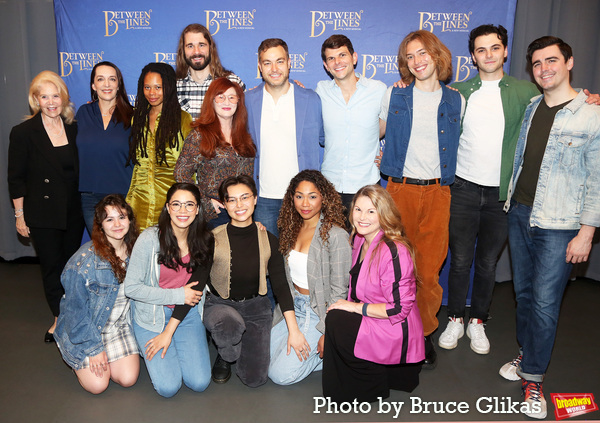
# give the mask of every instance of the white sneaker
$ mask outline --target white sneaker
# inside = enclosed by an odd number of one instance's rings
[[[522,412],[529,417],[539,419],[544,419],[547,415],[547,404],[542,389],[542,382],[527,381],[523,379],[522,386],[522,392],[525,398],[524,402],[528,404],[527,410]]]
[[[510,381],[517,381],[522,378],[517,374],[517,370],[519,367],[522,359],[522,355],[520,354],[513,360],[503,365],[499,371],[499,374],[504,378]]]
[[[464,334],[464,324],[462,318],[449,318],[449,321],[447,327],[441,335],[438,341],[438,345],[442,348],[447,349],[454,349],[457,345],[459,340]]]
[[[482,321],[478,319],[473,319],[469,323],[466,331],[467,335],[471,340],[470,346],[473,351],[479,354],[488,354],[490,350],[490,344],[488,339],[485,333],[484,325]]]

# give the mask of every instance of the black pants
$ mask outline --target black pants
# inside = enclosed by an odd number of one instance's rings
[[[81,216],[69,222],[66,230],[30,227],[30,234],[34,247],[39,258],[45,295],[49,306],[54,316],[57,317],[60,311],[60,300],[64,293],[60,278],[62,272],[66,263],[77,250],[80,247],[84,228],[84,222]]]
[[[420,364],[384,365],[357,358],[354,354],[354,347],[362,319],[361,315],[340,310],[332,310],[327,313],[325,337],[322,381],[324,397],[330,397],[333,402],[350,402],[356,399],[362,402],[372,402],[377,401],[378,397],[385,398],[389,397],[389,389],[411,392],[419,383]]]

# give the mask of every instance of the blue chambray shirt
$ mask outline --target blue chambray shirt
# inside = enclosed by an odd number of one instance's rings
[[[324,156],[321,172],[328,180],[332,182],[338,192],[353,194],[365,185],[376,183],[380,178],[379,170],[374,162],[375,158],[379,151],[379,115],[381,102],[387,87],[383,82],[369,79],[358,75],[357,88],[347,104],[344,99],[341,90],[334,80],[318,82],[316,90],[321,99],[324,129],[325,133]]]

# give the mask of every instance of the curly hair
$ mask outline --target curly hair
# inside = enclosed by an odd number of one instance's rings
[[[363,196],[368,198],[373,204],[377,212],[379,223],[383,236],[374,250],[378,252],[382,245],[388,240],[401,244],[407,248],[413,261],[415,277],[418,279],[414,252],[414,248],[406,236],[400,213],[388,191],[380,185],[375,184],[362,187],[355,195],[351,204],[351,210],[354,210],[355,204],[358,198]],[[352,227],[350,239],[354,242],[357,232],[355,224],[351,214],[350,222]],[[372,254],[372,259],[376,255]]]
[[[168,165],[166,158],[166,151],[167,145],[171,148],[179,148],[179,136],[183,136],[181,129],[181,110],[177,96],[175,72],[170,65],[163,63],[148,63],[143,69],[138,81],[138,87],[132,126],[132,138],[129,151],[129,162],[139,164],[136,154],[139,147],[142,157],[148,157],[147,150],[147,140],[149,129],[149,114],[151,107],[144,94],[144,81],[147,73],[156,73],[161,76],[162,82],[163,101],[161,115],[155,137],[156,162],[159,164],[164,163]]]
[[[256,153],[256,148],[250,135],[247,130],[247,111],[245,106],[244,93],[241,87],[236,83],[224,77],[215,80],[211,83],[205,95],[200,116],[190,125],[197,130],[201,136],[200,153],[207,158],[215,158],[217,147],[225,146],[226,143],[222,133],[220,121],[216,113],[213,101],[215,97],[227,91],[232,87],[239,98],[236,111],[233,116],[231,136],[233,149],[243,157],[255,157]]]
[[[315,185],[322,197],[322,202],[321,215],[322,225],[319,234],[324,244],[328,244],[329,232],[332,226],[335,225],[345,229],[345,208],[342,204],[340,196],[336,191],[334,186],[318,170],[303,170],[296,175],[290,182],[283,199],[278,221],[279,239],[280,252],[285,256],[292,250],[295,244],[303,222],[303,219],[296,209],[294,203],[294,196],[299,184],[304,181],[312,183]]]
[[[137,239],[139,234],[136,221],[133,210],[121,194],[110,194],[105,197],[96,205],[95,209],[91,239],[96,253],[100,257],[110,263],[113,273],[119,282],[122,283],[125,277],[127,269],[123,261],[117,256],[114,248],[108,239],[103,229],[102,224],[108,214],[106,209],[110,206],[115,208],[128,217],[129,221],[129,229],[123,240],[125,242],[127,250],[127,255],[130,256],[134,245]]]

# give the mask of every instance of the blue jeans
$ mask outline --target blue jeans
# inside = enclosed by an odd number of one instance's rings
[[[86,228],[91,238],[94,218],[95,207],[107,194],[90,192],[81,192],[81,204],[82,212],[85,223]]]
[[[274,199],[259,197],[257,203],[253,217],[254,222],[259,222],[265,226],[267,230],[277,237],[278,237],[277,221],[282,204],[282,199]],[[271,309],[274,310],[276,303],[270,282],[270,281],[267,277],[267,295],[271,303]]]
[[[517,339],[522,349],[523,356],[518,374],[526,380],[542,382],[550,360],[553,348],[561,303],[572,265],[566,262],[566,249],[568,244],[577,234],[578,230],[553,230],[530,226],[531,207],[512,201],[508,216],[509,230],[509,242],[513,273],[513,280],[517,304]]]
[[[317,349],[318,342],[323,334],[316,329],[316,326],[320,320],[318,316],[310,306],[310,297],[294,291],[294,309],[299,329],[303,334],[311,349],[308,359],[301,361],[298,358],[296,353],[292,348],[289,355],[287,355],[287,342],[289,334],[285,320],[280,321],[271,331],[271,343],[270,350],[271,360],[269,368],[269,378],[275,383],[281,385],[289,385],[301,381],[314,371],[318,371],[322,370],[322,360],[319,356]]]
[[[182,382],[195,392],[202,392],[207,388],[211,379],[211,368],[206,333],[201,317],[196,306],[190,309],[184,320],[180,323],[175,332],[164,359],[161,358],[162,350],[157,353],[150,362],[145,355],[145,344],[151,339],[158,335],[158,333],[149,331],[141,327],[134,321],[133,326],[135,337],[143,357],[154,387],[158,394],[168,398],[173,396],[181,389]],[[164,306],[165,320],[166,324],[170,319],[173,309]]]
[[[448,317],[465,317],[465,310],[470,281],[470,270],[474,259],[474,274],[470,313],[470,317],[487,321],[495,282],[496,266],[500,253],[506,242],[507,236],[507,216],[503,210],[504,202],[499,202],[499,188],[482,186],[456,176],[455,182],[451,187],[451,199],[449,233],[449,245],[451,253],[451,263],[448,282]]]

